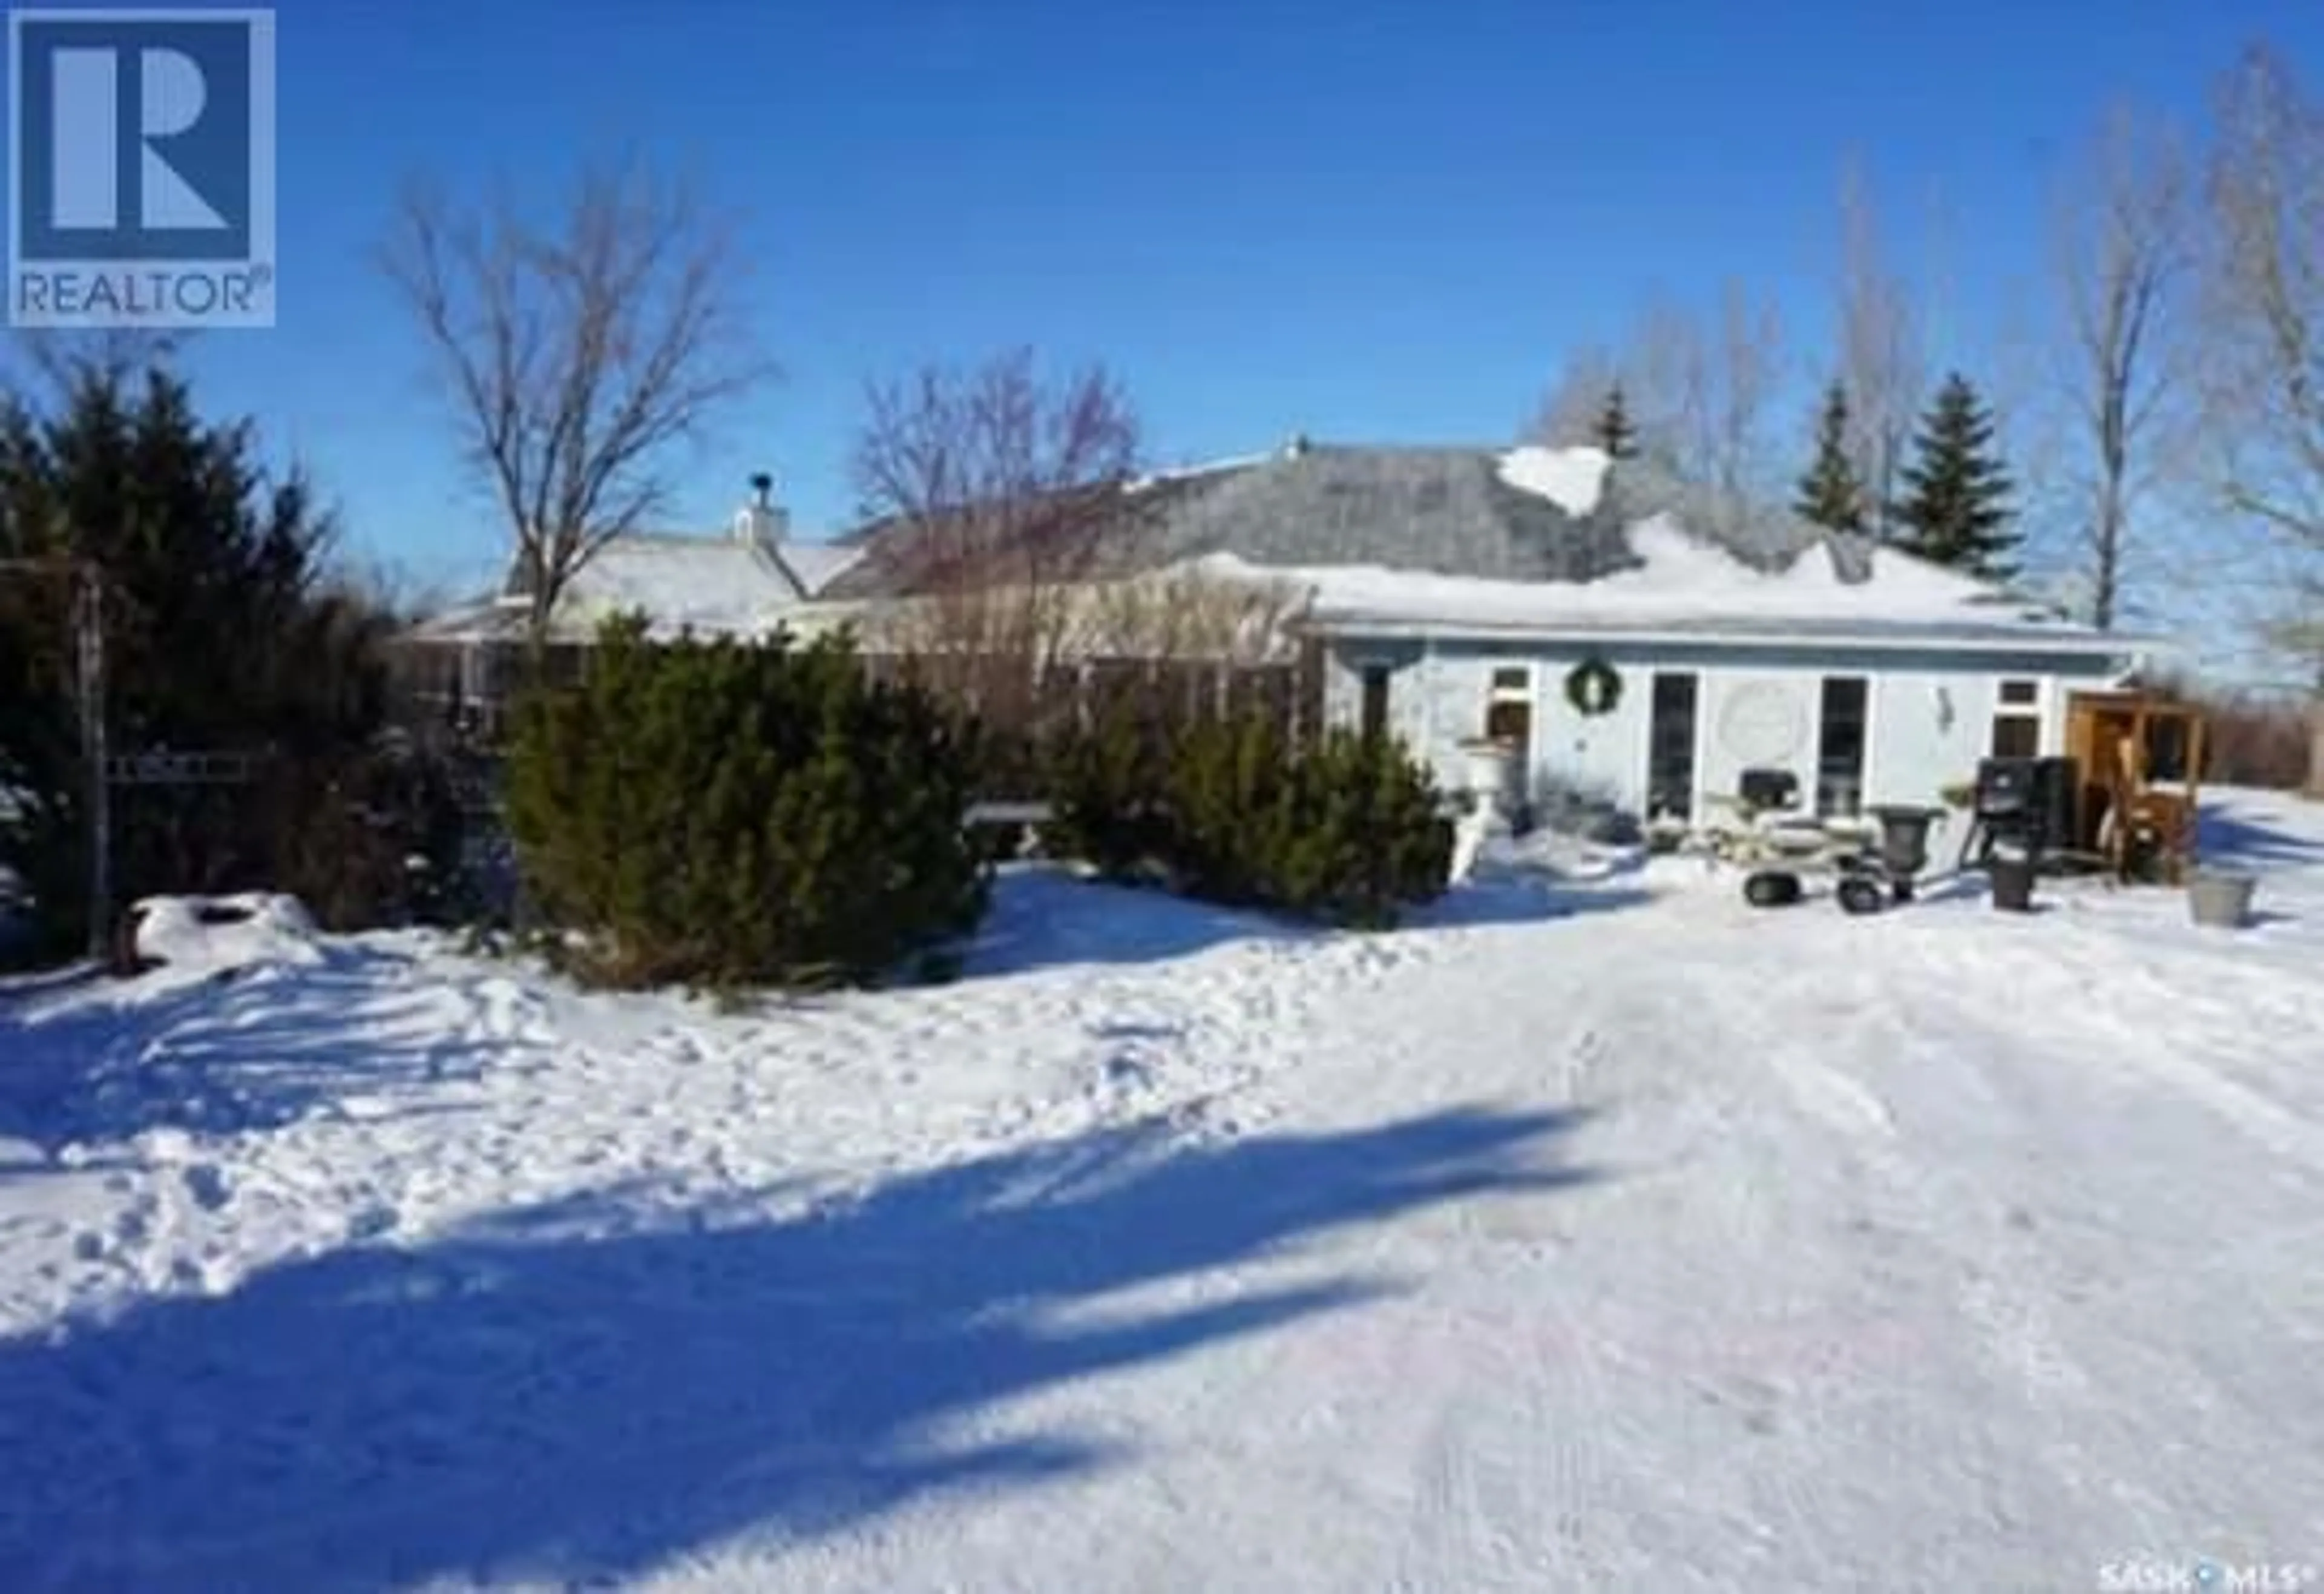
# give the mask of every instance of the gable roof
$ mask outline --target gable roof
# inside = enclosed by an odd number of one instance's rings
[[[824,543],[755,542],[737,536],[633,532],[609,539],[568,579],[551,625],[552,641],[589,641],[605,618],[634,610],[645,614],[654,634],[666,635],[689,629],[700,635],[759,635],[810,600],[834,578],[861,558],[861,550]],[[523,633],[525,614],[521,574],[512,566],[497,597],[475,600],[432,617],[410,633],[419,640],[479,641],[511,639]]]
[[[756,628],[764,611],[791,606],[804,595],[795,577],[762,548],[737,539],[637,533],[611,539],[571,578],[560,598],[556,623],[560,633],[569,625],[588,632],[610,616],[632,610],[644,611],[657,631],[738,632]]]

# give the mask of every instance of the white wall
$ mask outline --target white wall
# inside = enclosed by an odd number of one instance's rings
[[[1735,793],[1743,769],[1759,767],[1787,768],[1798,778],[1803,803],[1813,802],[1822,672],[1789,668],[1755,665],[1742,668],[1703,669],[1698,700],[1696,813],[1702,816],[1704,793]]]
[[[1999,677],[1989,673],[1918,670],[1881,675],[1874,686],[1869,759],[1875,801],[1933,802],[1944,787],[1973,779],[1978,761],[1988,752]]]
[[[1449,788],[1465,777],[1458,744],[1481,733],[1494,670],[1523,665],[1532,669],[1534,738],[1528,786],[1537,791],[1554,782],[1602,793],[1636,811],[1644,806],[1653,679],[1657,670],[1683,671],[1698,676],[1695,777],[1698,817],[1706,793],[1732,793],[1746,765],[1774,762],[1794,770],[1809,800],[1814,792],[1821,682],[1827,675],[1860,675],[1869,681],[1864,802],[1933,803],[1946,785],[1969,781],[1989,747],[1999,681],[2029,677],[2039,681],[2040,749],[2047,755],[2063,751],[2066,700],[2075,686],[2104,680],[2105,661],[2043,658],[1956,658],[1931,649],[1916,653],[1698,646],[1663,649],[1610,648],[1600,651],[1623,679],[1619,702],[1608,715],[1582,717],[1565,701],[1564,679],[1586,651],[1550,644],[1523,650],[1443,643],[1336,650],[1326,673],[1326,712],[1337,723],[1354,724],[1360,709],[1360,666],[1366,656],[1395,660],[1389,720]]]

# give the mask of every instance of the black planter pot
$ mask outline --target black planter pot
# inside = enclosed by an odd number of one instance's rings
[[[1910,900],[1912,881],[1928,863],[1930,832],[1934,823],[1945,814],[1941,808],[1882,804],[1868,811],[1878,826],[1878,848],[1881,863],[1895,885],[1898,901]]]
[[[2034,857],[2030,854],[2019,855],[1997,853],[1987,864],[1992,904],[1997,910],[2021,913],[2031,911],[2036,869]]]

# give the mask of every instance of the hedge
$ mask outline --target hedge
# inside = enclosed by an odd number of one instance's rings
[[[1279,718],[1262,711],[1163,728],[1132,711],[1118,711],[1064,737],[1051,755],[1049,796],[1057,814],[1049,835],[1050,849],[1084,859],[1109,878],[1157,881],[1183,894],[1227,904],[1255,906],[1353,928],[1392,926],[1403,908],[1432,900],[1445,888],[1452,835],[1432,781],[1398,741],[1340,730],[1296,746]]]
[[[975,765],[968,731],[919,688],[868,681],[847,640],[650,643],[635,619],[610,623],[579,685],[534,696],[520,709],[508,775],[509,820],[529,901],[582,978],[622,987],[679,982],[706,987],[872,982],[917,959],[932,959],[977,924],[986,903],[984,875],[962,823]]]

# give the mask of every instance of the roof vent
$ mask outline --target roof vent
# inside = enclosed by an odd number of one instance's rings
[[[1293,433],[1284,443],[1281,449],[1281,457],[1287,459],[1296,459],[1309,452],[1312,445],[1306,434],[1302,431]]]
[[[761,471],[752,474],[749,478],[749,484],[752,491],[754,504],[758,508],[772,508],[771,494],[774,477],[769,473]]]

